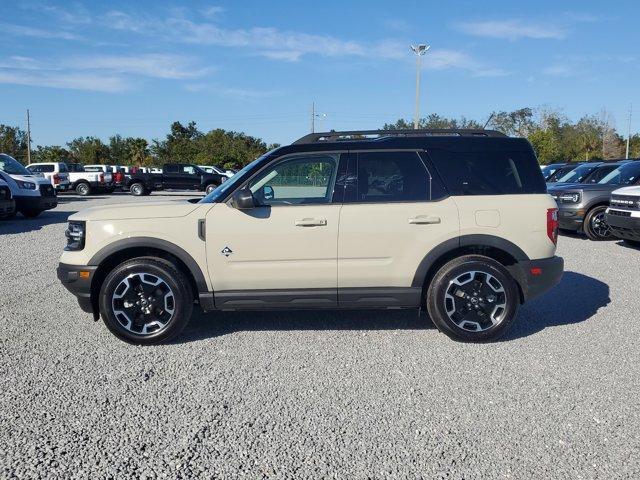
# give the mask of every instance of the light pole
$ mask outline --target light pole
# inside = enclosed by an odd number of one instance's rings
[[[411,44],[411,49],[416,55],[417,59],[416,68],[417,66],[416,77],[416,87],[415,104],[414,125],[414,129],[418,129],[419,119],[419,108],[420,86],[421,57],[429,50],[430,46],[425,44],[420,44],[415,46]]]

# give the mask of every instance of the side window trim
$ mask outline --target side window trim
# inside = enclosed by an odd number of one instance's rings
[[[230,204],[236,192],[245,188],[257,177],[279,163],[286,160],[290,157],[294,157],[320,155],[338,155],[338,162],[337,169],[333,183],[333,189],[329,197],[329,202],[315,205],[325,205],[342,204],[344,195],[339,192],[335,192],[338,185],[338,177],[343,167],[346,167],[346,163],[350,155],[349,150],[327,150],[325,151],[303,151],[288,153],[275,158],[258,170],[250,177],[227,194],[222,203]],[[270,208],[285,207],[300,207],[313,205],[315,204],[277,204],[275,205],[266,205]]]
[[[355,184],[356,196],[358,187],[359,178],[358,174],[359,170],[359,155],[366,153],[408,153],[406,152],[415,153],[426,172],[429,179],[429,200],[398,200],[379,202],[366,202],[357,200],[351,200],[347,198],[346,191],[345,193],[344,204],[360,204],[364,205],[381,204],[418,203],[427,203],[441,200],[447,197],[440,197],[434,200],[432,195],[433,189],[433,176],[428,164],[420,153],[427,153],[423,150],[419,149],[364,149],[360,150],[350,150],[349,153],[353,160],[349,162],[348,175],[355,175],[356,180]],[[352,162],[355,167],[355,169],[352,169]]]

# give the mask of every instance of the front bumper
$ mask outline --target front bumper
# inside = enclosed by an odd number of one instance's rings
[[[70,292],[77,297],[78,302],[82,310],[86,312],[95,314],[95,310],[92,303],[91,294],[91,286],[94,275],[98,267],[96,266],[73,265],[60,263],[57,269],[57,277]]]
[[[15,211],[16,207],[15,201],[12,199],[5,199],[0,201],[0,218],[5,217],[10,215]]]
[[[559,228],[569,230],[577,231],[582,229],[585,213],[584,209],[578,205],[574,205],[558,203],[558,216]]]
[[[613,209],[607,209],[606,221],[615,236],[622,239],[637,241],[640,241],[640,217],[634,216],[632,212],[628,211]]]
[[[39,195],[37,196],[13,196],[16,203],[16,208],[19,210],[25,209],[28,210],[40,210],[42,211],[52,209],[56,207],[58,202],[56,196],[50,196],[44,197]]]
[[[564,260],[560,257],[555,256],[550,258],[540,259],[535,260],[521,261],[514,265],[507,267],[520,286],[523,294],[523,299],[525,302],[542,294],[549,290],[561,280],[564,270]]]

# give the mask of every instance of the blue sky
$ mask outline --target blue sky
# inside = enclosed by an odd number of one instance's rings
[[[170,122],[195,120],[201,129],[223,128],[243,131],[271,142],[287,143],[309,131],[311,101],[316,103],[322,129],[376,128],[389,121],[413,116],[415,61],[408,44],[424,42],[432,46],[424,60],[421,112],[484,120],[491,110],[509,110],[525,106],[557,108],[572,119],[606,109],[614,116],[618,130],[626,132],[626,117],[630,102],[636,105],[632,131],[640,130],[640,36],[639,32],[640,1],[599,2],[539,0],[535,2],[489,1],[393,1],[237,1],[233,2],[109,1],[102,2],[0,1],[0,123],[24,126],[25,108],[31,109],[34,144],[63,144],[78,136],[94,135],[105,139],[113,133],[154,138],[166,135]]]

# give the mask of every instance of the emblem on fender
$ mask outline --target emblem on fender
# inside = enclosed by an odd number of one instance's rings
[[[228,246],[226,246],[221,250],[221,254],[226,257],[230,256],[233,252]]]

